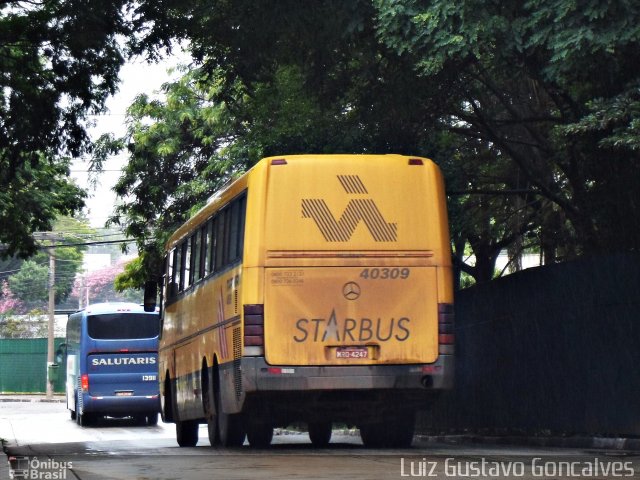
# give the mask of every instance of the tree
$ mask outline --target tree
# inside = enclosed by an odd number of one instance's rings
[[[22,301],[18,299],[14,293],[10,289],[7,281],[2,281],[1,288],[2,294],[0,298],[0,315],[6,315],[16,313],[20,313],[26,309]]]
[[[160,246],[168,234],[221,183],[264,155],[303,152],[372,152],[419,153],[436,159],[446,172],[447,184],[458,193],[450,198],[456,258],[471,244],[476,265],[458,264],[480,282],[492,279],[496,255],[505,247],[517,252],[534,241],[544,253],[547,263],[608,250],[637,250],[640,221],[635,192],[640,191],[640,165],[635,135],[638,129],[638,8],[634,2],[589,0],[580,5],[566,0],[533,0],[517,4],[434,0],[342,0],[259,2],[243,0],[232,3],[164,0],[155,11],[144,4],[140,12],[153,23],[140,44],[149,47],[163,38],[187,38],[197,65],[182,80],[166,87],[167,101],[151,102],[142,96],[130,110],[128,137],[106,145],[127,147],[132,160],[118,188],[124,201],[112,220],[137,239],[142,258],[140,270],[158,270]]]
[[[38,238],[45,239],[42,243],[43,248],[28,261],[16,258],[0,262],[0,266],[11,275],[8,276],[9,293],[23,303],[25,312],[34,309],[45,309],[48,301],[49,268],[50,260],[49,254],[53,253],[55,257],[55,304],[63,303],[68,297],[71,292],[75,278],[82,265],[85,246],[63,246],[67,244],[76,244],[83,236],[96,233],[88,225],[86,219],[82,221],[67,217],[60,217],[55,221],[54,232],[44,234],[39,232]],[[55,248],[49,249],[50,244],[49,237],[54,239]],[[5,292],[1,292],[0,301],[4,298]]]
[[[27,305],[28,310],[46,305],[48,294],[49,272],[48,266],[39,265],[33,261],[29,260],[24,262],[19,272],[9,278],[9,285],[13,294]]]
[[[135,10],[142,7],[127,0],[103,1],[67,0],[29,1],[0,1],[0,186],[0,242],[4,244],[0,252],[1,258],[17,254],[25,258],[36,251],[36,243],[32,236],[33,231],[49,231],[56,216],[72,214],[81,208],[86,194],[69,180],[69,157],[78,157],[90,147],[86,131],[89,115],[101,112],[107,97],[116,91],[119,70],[124,62],[125,45],[120,43],[123,38],[130,38],[131,49],[136,41],[135,32],[142,28],[143,20]]]
[[[265,4],[246,1],[237,3],[231,8],[222,4],[198,6],[198,22],[182,27],[189,38],[195,57],[203,60],[200,68],[191,67],[183,78],[164,87],[165,100],[154,102],[141,95],[128,110],[128,135],[123,139],[104,138],[98,152],[111,152],[126,146],[131,160],[115,189],[123,200],[110,221],[124,227],[128,235],[136,238],[142,261],[139,267],[148,272],[158,270],[160,251],[169,234],[206,200],[217,187],[264,156],[286,153],[371,152],[416,153],[425,139],[424,116],[415,109],[415,97],[433,94],[420,79],[403,75],[410,66],[395,56],[388,56],[373,34],[373,9],[368,2],[315,2],[309,5],[290,1]],[[177,9],[186,14],[195,4],[185,3],[163,10],[164,14],[178,16]],[[282,28],[282,14],[287,16],[287,28]],[[273,41],[264,43],[266,32]],[[314,30],[309,31],[309,22],[315,22]],[[231,27],[241,21],[239,31]],[[128,272],[139,279],[145,276]],[[223,62],[218,52],[225,52]]]
[[[91,272],[76,279],[72,293],[72,298],[76,299],[82,306],[86,306],[86,302],[87,298],[90,304],[103,302],[126,301],[141,302],[141,292],[133,289],[126,289],[122,292],[117,292],[114,287],[114,283],[117,276],[124,270],[124,264],[117,264],[115,265]]]
[[[405,58],[410,58],[416,73],[436,81],[446,81],[451,101],[447,110],[440,112],[442,126],[450,132],[485,143],[499,152],[492,164],[508,157],[535,194],[547,200],[536,225],[547,261],[610,250],[637,250],[640,227],[636,197],[640,187],[640,156],[634,136],[640,116],[637,99],[640,76],[637,66],[640,53],[640,11],[634,1],[608,2],[591,0],[578,4],[564,0],[523,2],[510,4],[473,1],[458,2],[407,0],[375,0],[378,16],[378,33],[388,46]]]

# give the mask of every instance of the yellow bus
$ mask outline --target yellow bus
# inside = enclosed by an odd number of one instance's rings
[[[450,245],[443,181],[438,167],[429,159],[396,155],[300,155],[266,158],[208,200],[208,204],[175,232],[167,243],[162,296],[159,368],[162,419],[176,424],[177,444],[190,447],[198,443],[198,425],[206,423],[211,445],[240,446],[246,438],[252,446],[264,447],[272,441],[273,428],[297,422],[306,423],[312,443],[319,446],[329,443],[334,422],[358,426],[364,445],[376,447],[398,447],[412,444],[416,411],[429,407],[439,392],[452,387],[454,363],[453,299]]]

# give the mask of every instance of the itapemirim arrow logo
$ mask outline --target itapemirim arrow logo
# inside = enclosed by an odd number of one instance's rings
[[[351,198],[338,221],[334,216],[323,199],[302,199],[302,212],[303,218],[309,218],[313,219],[327,242],[348,242],[360,221],[364,222],[368,230],[376,242],[397,242],[397,224],[386,221],[373,199],[369,198]],[[337,175],[338,180],[346,192],[351,195],[363,195],[369,194],[362,180],[356,175]]]

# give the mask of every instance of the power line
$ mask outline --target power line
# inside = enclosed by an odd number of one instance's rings
[[[117,244],[130,243],[134,243],[136,239],[124,239],[120,240],[98,241],[93,242],[77,243],[67,243],[51,245],[41,245],[37,248],[41,250],[45,250],[54,249],[60,247],[70,247],[83,246],[102,245]]]
[[[115,240],[99,241],[79,243],[68,243],[49,245],[40,245],[35,248],[41,250],[48,250],[57,248],[62,247],[72,247],[85,246],[102,245],[123,244],[134,243],[136,239],[123,239],[119,240]],[[0,246],[0,251],[6,250],[6,246]]]

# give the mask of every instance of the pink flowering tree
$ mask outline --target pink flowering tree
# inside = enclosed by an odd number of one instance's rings
[[[11,290],[7,281],[3,281],[0,289],[1,293],[0,298],[0,316],[4,316],[14,314],[19,314],[24,313],[25,309],[25,305],[20,299],[16,298],[15,294]]]
[[[29,338],[34,336],[33,325],[37,328],[40,324],[31,322],[25,321],[27,307],[11,290],[8,282],[5,279],[0,286],[0,338]]]
[[[123,292],[117,292],[114,287],[114,282],[117,275],[123,272],[124,268],[124,263],[118,263],[118,264],[108,267],[77,277],[71,294],[71,298],[79,301],[79,305],[86,306],[88,298],[89,304],[112,301],[125,301],[142,302],[142,292],[134,290],[127,290]]]

